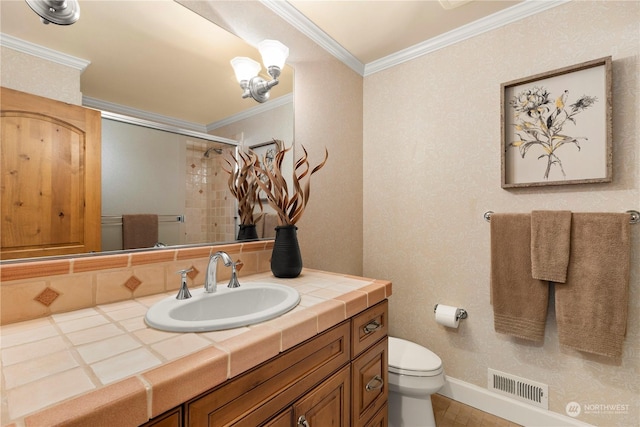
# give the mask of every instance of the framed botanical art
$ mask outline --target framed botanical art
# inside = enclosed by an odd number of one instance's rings
[[[501,84],[501,105],[502,145],[501,154],[502,188],[527,187],[536,186],[612,182],[611,57],[607,57]]]
[[[275,159],[276,154],[283,148],[283,143],[281,140],[273,139],[273,140],[262,143],[257,144],[249,147],[258,157],[258,159],[265,169],[272,170]],[[260,192],[260,199],[264,201],[267,198],[262,190]]]

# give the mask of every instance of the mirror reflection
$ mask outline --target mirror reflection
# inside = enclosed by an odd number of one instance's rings
[[[222,169],[225,156],[233,156],[236,142],[206,135],[189,134],[157,129],[151,124],[144,126],[127,122],[122,116],[107,115],[102,121],[102,214],[101,221],[102,251],[226,241],[235,239],[235,202],[226,189],[228,176]]]
[[[265,105],[243,98],[229,62],[234,56],[246,56],[261,61],[256,49],[177,3],[164,1],[126,2],[94,1],[82,3],[82,17],[72,26],[43,25],[24,2],[2,2],[3,74],[6,67],[19,69],[24,63],[5,61],[6,49],[21,50],[13,44],[7,46],[7,40],[32,43],[45,49],[91,61],[80,77],[82,105],[110,112],[103,117],[102,202],[102,250],[123,249],[122,215],[148,212],[159,217],[157,243],[165,245],[200,244],[234,240],[236,233],[235,210],[228,205],[234,201],[218,177],[227,175],[218,168],[221,158],[217,150],[233,148],[234,141],[242,147],[250,147],[277,138],[289,146],[293,141],[292,68],[285,65],[278,85],[272,89],[270,99]],[[159,136],[140,136],[149,127],[118,120],[114,112],[159,123]],[[194,201],[193,193],[206,195],[208,202]],[[180,131],[202,133],[204,137],[182,135]],[[126,127],[134,129],[132,139],[124,134]],[[142,147],[135,140],[155,141]],[[143,199],[145,209],[135,206]],[[168,127],[179,129],[177,133],[169,132]]]

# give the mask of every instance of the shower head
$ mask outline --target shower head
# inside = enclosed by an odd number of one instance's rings
[[[210,158],[211,152],[214,152],[219,155],[223,152],[222,148],[216,147],[211,147],[205,151],[203,156],[206,158]]]

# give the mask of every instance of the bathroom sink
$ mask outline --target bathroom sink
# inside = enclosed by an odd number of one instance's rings
[[[299,293],[292,287],[269,283],[247,283],[238,288],[229,288],[224,285],[218,285],[216,293],[206,293],[203,288],[191,291],[192,298],[179,300],[172,296],[164,299],[151,306],[145,315],[145,322],[150,326],[157,329],[174,332],[200,332],[221,330],[245,326],[269,320],[285,313],[297,306],[300,300]]]

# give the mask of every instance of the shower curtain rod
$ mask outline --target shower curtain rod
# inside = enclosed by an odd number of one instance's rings
[[[630,223],[632,224],[636,224],[640,223],[640,212],[636,210],[630,210],[626,211],[630,216]],[[484,219],[488,222],[490,222],[491,216],[494,212],[492,211],[488,211],[483,214]]]

